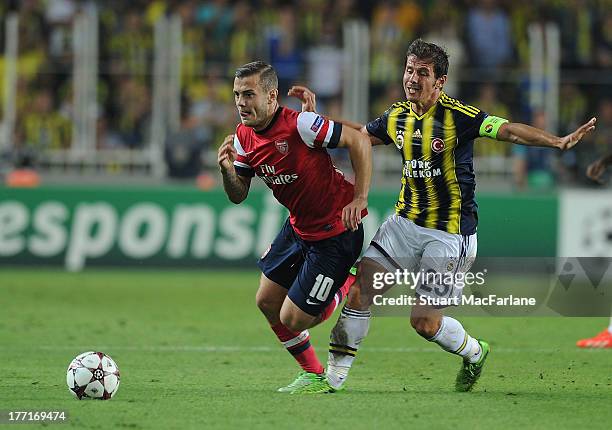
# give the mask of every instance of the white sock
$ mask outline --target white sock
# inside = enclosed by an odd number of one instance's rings
[[[330,338],[330,347],[328,357],[327,378],[328,382],[332,387],[337,389],[341,387],[345,381],[352,365],[359,347],[363,339],[367,336],[371,314],[371,311],[361,311],[351,309],[345,306],[342,310],[338,320],[331,333]]]
[[[612,335],[612,316],[610,319],[610,323],[608,329],[609,333],[611,333]]]
[[[459,321],[447,316],[443,316],[440,328],[436,334],[429,340],[438,344],[446,351],[463,357],[467,361],[474,363],[480,359],[481,353],[481,348],[477,340],[470,336],[465,330]]]

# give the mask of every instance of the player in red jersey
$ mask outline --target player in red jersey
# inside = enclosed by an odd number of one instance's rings
[[[594,337],[582,339],[577,341],[577,346],[581,348],[612,348],[612,316],[609,325],[607,328],[603,330]],[[586,173],[589,178],[594,181],[603,184],[602,176],[607,168],[612,165],[612,152],[603,156],[592,163],[588,167]]]
[[[342,289],[351,267],[360,254],[363,244],[363,229],[360,219],[365,216],[371,175],[371,146],[368,139],[357,131],[311,112],[298,112],[278,105],[278,81],[274,68],[259,60],[236,69],[233,89],[236,106],[241,119],[235,134],[226,137],[217,154],[225,191],[232,202],[238,204],[247,197],[252,176],[258,175],[272,191],[276,199],[289,209],[290,215],[276,238],[258,264],[262,272],[256,302],[276,335],[302,368],[296,380],[278,391],[290,391],[324,378],[324,369],[311,346],[308,329],[315,326],[329,316],[348,291],[348,284]],[[355,185],[350,184],[333,164],[325,148],[347,147],[355,173]]]

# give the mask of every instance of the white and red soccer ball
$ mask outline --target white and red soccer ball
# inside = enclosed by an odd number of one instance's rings
[[[107,355],[101,352],[94,352],[90,351],[78,355],[70,364],[67,370],[67,384],[70,391],[75,397],[79,399],[90,398],[102,400],[106,400],[112,398],[116,393],[118,389],[120,381],[120,375],[119,370],[115,362]]]

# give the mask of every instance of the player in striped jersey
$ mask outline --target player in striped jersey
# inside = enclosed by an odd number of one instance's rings
[[[360,344],[367,334],[371,315],[369,309],[374,296],[383,292],[374,288],[374,277],[399,270],[415,273],[463,274],[468,271],[476,255],[477,205],[475,201],[475,177],[473,167],[473,140],[480,136],[525,145],[548,147],[569,150],[587,133],[595,129],[595,117],[565,137],[558,137],[539,129],[491,115],[444,94],[443,88],[447,78],[448,56],[441,47],[418,39],[408,48],[403,83],[407,100],[395,103],[379,117],[365,125],[342,121],[344,125],[354,127],[368,136],[372,145],[394,145],[401,155],[403,164],[400,193],[395,206],[397,212],[388,218],[378,230],[360,262],[356,283],[331,335],[326,380],[297,391],[303,393],[333,392],[342,388]],[[488,344],[469,335],[459,321],[443,314],[443,306],[435,306],[444,299],[459,299],[463,290],[456,284],[438,281],[419,282],[414,286],[418,300],[411,310],[411,324],[418,334],[449,352],[462,357],[462,364],[454,385],[457,391],[470,391],[477,381],[489,352]],[[302,99],[303,110],[315,110],[315,95],[305,87],[294,87],[289,93]]]
[[[612,348],[612,316],[610,319],[609,326],[594,337],[578,340],[576,345],[580,348]],[[589,178],[594,181],[603,185],[602,176],[607,168],[612,165],[612,153],[608,153],[595,161],[588,166],[586,173]]]

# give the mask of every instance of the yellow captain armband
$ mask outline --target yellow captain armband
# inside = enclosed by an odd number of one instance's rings
[[[499,129],[504,123],[508,123],[508,120],[500,117],[492,116],[487,116],[483,121],[480,127],[479,132],[480,137],[489,137],[495,139],[497,138],[497,134]]]

